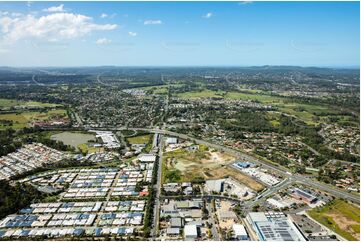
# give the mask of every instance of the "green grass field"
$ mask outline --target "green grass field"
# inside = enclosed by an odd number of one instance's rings
[[[337,199],[331,203],[324,206],[320,208],[315,208],[307,212],[314,219],[332,230],[346,239],[354,241],[359,241],[360,237],[360,208],[347,202],[343,200]]]
[[[131,137],[126,138],[130,145],[131,144],[147,144],[150,140],[151,136],[150,134],[148,135],[143,135]]]
[[[85,143],[83,144],[81,144],[77,146],[77,147],[82,153],[87,154],[99,152],[103,150],[103,148],[101,147],[94,147],[89,145]]]
[[[178,97],[186,99],[205,98],[222,98],[234,100],[256,101],[266,105],[271,105],[278,108],[278,110],[282,112],[287,114],[292,115],[310,125],[315,125],[322,122],[325,122],[325,118],[319,118],[317,114],[322,114],[326,113],[332,115],[337,115],[338,111],[330,107],[325,105],[315,104],[307,104],[299,103],[292,101],[285,97],[280,97],[268,95],[265,93],[263,93],[259,90],[244,90],[240,92],[218,92],[210,90],[205,89],[197,92],[189,92],[181,93],[177,94]],[[277,119],[270,122],[272,125],[277,126]],[[347,116],[343,116],[346,120],[347,120]]]
[[[0,114],[0,120],[9,120],[13,121],[13,125],[11,127],[15,129],[24,128],[24,127],[28,127],[31,122],[36,120],[39,121],[47,120],[56,116],[63,116],[65,117],[67,115],[66,110],[62,109],[54,109],[56,110],[51,110],[43,112],[34,111],[16,112],[12,113]],[[3,128],[8,128],[10,127],[8,126],[4,126],[0,125],[0,129]]]
[[[46,103],[31,101],[26,101],[7,99],[0,99],[0,108],[5,108],[5,107],[9,108],[17,106],[32,107],[32,106],[47,107],[52,107],[61,106],[57,104]]]
[[[187,99],[204,98],[221,97],[222,93],[225,93],[223,92],[217,92],[209,90],[202,90],[204,91],[196,92],[189,92],[181,93],[177,94],[178,97]]]

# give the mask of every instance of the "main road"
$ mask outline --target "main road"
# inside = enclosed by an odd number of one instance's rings
[[[154,187],[155,190],[156,188],[156,193],[153,219],[153,223],[154,227],[152,229],[152,234],[153,240],[155,240],[158,234],[159,226],[160,206],[161,186],[162,168],[163,150],[162,144],[163,144],[162,136],[157,134],[156,132],[154,137],[153,144],[153,148],[158,147],[158,163],[157,178],[157,182]]]
[[[295,174],[290,173],[285,167],[278,166],[274,164],[264,161],[250,155],[226,146],[216,144],[186,135],[162,129],[154,128],[138,128],[120,127],[116,128],[112,127],[103,127],[110,130],[124,130],[128,129],[133,130],[140,130],[172,136],[177,137],[183,139],[191,140],[198,144],[202,144],[231,154],[238,158],[239,160],[251,162],[261,166],[267,169],[277,173],[286,178],[288,178],[294,182],[318,189],[333,195],[336,197],[342,198],[360,204],[360,197],[356,195],[340,189],[334,186],[319,182],[319,181],[305,177],[301,175]]]

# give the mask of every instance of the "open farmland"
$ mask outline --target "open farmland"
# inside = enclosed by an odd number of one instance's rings
[[[251,90],[244,90],[240,92],[234,92],[214,91],[205,89],[201,91],[187,92],[177,94],[178,97],[185,99],[208,98],[222,98],[232,100],[255,101],[267,105],[271,105],[274,107],[278,108],[278,110],[289,115],[291,115],[301,120],[310,125],[315,125],[325,121],[324,119],[330,115],[334,116],[338,114],[338,111],[326,105],[314,104],[307,104],[299,103],[286,97],[274,96],[259,91],[255,92]],[[323,114],[322,118],[318,117]],[[340,115],[344,118],[348,117]]]
[[[26,111],[22,112],[6,113],[0,114],[0,120],[5,121],[11,121],[12,125],[6,127],[11,127],[15,129],[23,128],[25,127],[29,127],[30,123],[34,121],[44,121],[49,120],[55,117],[66,117],[67,114],[65,109],[55,109],[54,110],[50,110],[41,112],[35,111]],[[0,124],[0,128],[5,128],[4,126]]]
[[[25,101],[9,99],[0,99],[0,109],[10,108],[19,107],[27,108],[40,107],[55,107],[60,105],[55,104],[38,102],[34,101]]]
[[[360,241],[360,211],[358,207],[347,202],[343,200],[338,199],[320,208],[316,208],[307,212],[310,216],[319,222],[337,233],[343,237],[348,240],[356,241]]]

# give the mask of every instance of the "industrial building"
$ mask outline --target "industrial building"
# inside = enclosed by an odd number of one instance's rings
[[[189,241],[193,241],[198,237],[198,233],[197,226],[195,225],[185,225],[184,228],[184,240]]]
[[[248,235],[244,226],[240,224],[233,224],[232,228],[233,230],[233,235],[234,239],[239,240],[248,240]]]
[[[292,190],[292,196],[297,199],[301,200],[309,204],[314,203],[317,201],[317,197],[316,197],[309,193],[298,188],[296,188]]]
[[[223,191],[224,179],[220,179],[218,180],[207,180],[205,184],[205,188],[207,191],[212,192],[221,193]]]
[[[305,241],[305,239],[297,228],[292,222],[285,214],[278,212],[252,212],[247,215],[246,220],[252,227],[261,241]]]
[[[177,144],[178,143],[178,139],[174,137],[168,137],[167,139],[166,137],[165,144],[168,145],[173,144]]]

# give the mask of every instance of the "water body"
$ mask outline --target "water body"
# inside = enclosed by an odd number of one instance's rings
[[[51,136],[51,139],[54,140],[58,141],[62,141],[64,144],[69,145],[77,149],[78,151],[78,145],[86,143],[90,141],[91,140],[95,140],[95,135],[91,134],[87,134],[74,132],[63,132]]]

